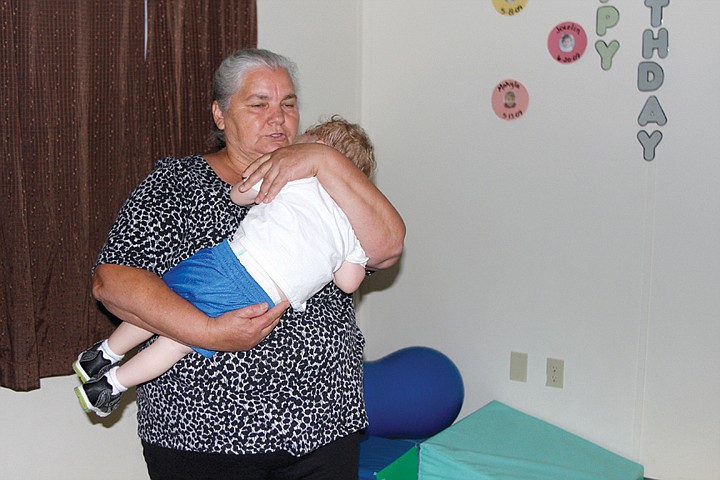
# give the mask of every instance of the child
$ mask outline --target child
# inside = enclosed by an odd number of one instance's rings
[[[288,300],[293,309],[303,311],[307,300],[331,281],[348,294],[354,292],[363,280],[368,259],[358,241],[346,216],[315,178],[311,177],[289,182],[272,202],[254,206],[231,237],[213,247],[200,250],[168,271],[163,278],[169,287],[211,317],[249,305],[266,302],[271,307],[280,301]],[[154,334],[123,321],[108,339],[97,343],[78,356],[72,367],[83,382],[75,391],[85,411],[91,411],[102,417],[109,415],[118,405],[121,394],[129,388],[158,377],[193,349],[165,337],[158,337],[155,342],[121,366],[116,366],[128,351],[151,338]],[[362,128],[335,115],[328,121],[309,128],[298,142],[318,141],[338,149],[369,177],[375,169],[374,149],[371,142]],[[254,204],[259,184],[242,194],[235,185],[230,194],[233,202],[240,205]],[[216,352],[195,348],[201,354],[211,358]],[[280,241],[291,237],[292,242]]]

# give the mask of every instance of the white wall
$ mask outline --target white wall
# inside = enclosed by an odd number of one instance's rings
[[[639,109],[627,107],[642,101],[634,86],[632,68],[639,58],[627,55],[625,65],[604,73],[590,51],[578,64],[560,65],[549,56],[546,45],[548,31],[557,24],[571,18],[593,32],[595,5],[556,1],[550,5],[531,2],[526,12],[512,18],[499,16],[489,2],[459,1],[448,4],[430,0],[415,2],[366,2],[364,121],[375,134],[380,151],[381,185],[391,193],[408,224],[407,250],[397,282],[377,299],[370,294],[360,308],[370,357],[413,343],[435,346],[457,360],[466,381],[466,414],[495,398],[583,435],[605,446],[634,457],[633,443],[641,298],[647,175],[656,167],[643,162],[635,136]],[[507,77],[522,81],[530,91],[530,105],[523,119],[511,123],[499,120],[489,106],[493,86]],[[566,360],[565,389],[545,388],[544,363],[547,356]],[[510,351],[529,353],[529,376],[527,384],[508,381]],[[420,11],[399,28],[395,21],[407,7]],[[622,53],[636,51],[638,43],[628,34]]]
[[[142,456],[142,449],[136,433],[136,406],[133,392],[126,396],[121,403],[121,415],[115,415],[102,419],[84,414],[72,389],[78,384],[77,376],[42,379],[40,390],[28,392],[16,392],[0,387],[0,475],[4,480],[67,479],[88,480],[97,478],[142,480],[148,478]]]
[[[258,0],[257,4],[258,14],[258,46],[278,52],[292,59],[298,64],[300,72],[300,84],[301,130],[333,114],[341,114],[350,121],[358,122],[360,113],[361,77],[360,8],[358,0],[306,0],[296,1],[274,0]]]
[[[720,468],[720,360],[719,345],[720,228],[718,91],[720,34],[716,26],[720,6],[711,0],[695,0],[692,8],[675,1],[663,12],[672,52],[661,62],[667,77],[657,95],[669,119],[654,162],[644,162],[637,139],[637,118],[648,95],[637,91],[636,78],[643,29],[650,28],[648,9],[640,2],[609,0],[620,10],[620,23],[603,38],[622,43],[611,71],[602,71],[595,51],[595,12],[601,1],[529,0],[525,12],[512,18],[497,15],[490,0],[258,0],[259,45],[289,55],[301,68],[303,126],[316,122],[320,116],[337,112],[364,124],[376,143],[380,168],[376,182],[402,213],[408,225],[407,249],[400,265],[369,279],[360,298],[359,318],[367,339],[367,357],[373,359],[410,344],[430,345],[448,353],[459,365],[466,383],[465,416],[494,398],[565,428],[645,465],[647,476],[662,479],[715,479]],[[4,478],[92,478],[79,468],[87,460],[89,468],[110,462],[121,478],[145,478],[132,403],[115,424],[96,423],[80,411],[73,393],[74,377],[44,379],[41,390],[22,394],[0,388],[0,456]],[[568,19],[584,26],[590,43],[584,57],[573,65],[559,65],[549,58],[545,44],[551,27]],[[522,81],[531,92],[527,116],[515,122],[499,121],[490,108],[490,93],[495,83],[510,76]],[[565,389],[545,388],[544,362],[548,355],[566,360]],[[528,383],[508,381],[509,357],[512,350],[529,353]],[[41,464],[33,454],[39,451],[50,460]],[[83,448],[91,453],[82,459],[76,452]]]
[[[645,162],[636,136],[640,111],[650,93],[638,92],[637,74],[643,30],[650,28],[650,10],[641,2],[609,1],[620,11],[620,22],[602,39],[622,44],[610,71],[602,71],[596,51],[595,13],[602,3],[571,0],[530,1],[522,14],[506,18],[495,12],[491,1],[367,0],[363,3],[362,119],[378,146],[380,171],[378,184],[395,202],[408,224],[407,250],[391,286],[368,284],[359,309],[370,359],[411,344],[433,345],[457,361],[467,385],[464,416],[494,398],[551,422],[644,464],[648,476],[664,479],[716,479],[720,470],[720,352],[719,345],[720,225],[718,116],[720,64],[717,3],[707,0],[687,5],[673,1],[663,14],[670,37],[670,55],[664,59],[654,58],[665,70],[665,83],[656,93],[669,119],[654,162]],[[572,65],[560,65],[549,56],[546,44],[550,29],[566,20],[582,24],[590,41],[584,57]],[[523,119],[513,122],[499,121],[489,106],[493,86],[506,78],[521,80],[530,90],[530,105]],[[508,380],[510,351],[528,352],[530,364],[527,384]],[[565,359],[565,389],[545,387],[545,358]]]

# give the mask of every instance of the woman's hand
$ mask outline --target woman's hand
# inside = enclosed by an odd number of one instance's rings
[[[282,315],[289,306],[287,302],[282,302],[270,309],[266,303],[258,304],[227,312],[216,318],[208,318],[206,324],[208,341],[207,345],[209,349],[220,351],[245,351],[251,349],[267,337],[278,324]],[[197,345],[204,349],[204,345]]]
[[[270,203],[279,192],[289,181],[316,176],[323,163],[333,157],[344,157],[335,149],[326,145],[318,143],[301,143],[282,148],[261,157],[249,166],[243,173],[244,182],[239,191],[244,192],[261,180],[263,180],[259,193],[256,198],[255,203]]]
[[[253,347],[265,338],[278,323],[288,304],[283,301],[268,311],[267,304],[253,305],[226,313],[216,318],[209,317],[174,292],[156,275],[148,271],[133,267],[109,264],[100,264],[96,269],[93,279],[93,294],[109,311],[122,320],[153,333],[167,337],[184,344],[219,351],[242,351]]]

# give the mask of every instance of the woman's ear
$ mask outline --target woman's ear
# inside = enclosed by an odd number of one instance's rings
[[[214,121],[218,129],[224,130],[224,117],[222,112],[217,101],[213,101],[212,106],[212,110]]]

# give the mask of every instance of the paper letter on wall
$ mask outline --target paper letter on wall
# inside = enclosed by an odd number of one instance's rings
[[[638,66],[638,76],[637,81],[639,90],[644,92],[657,90],[662,86],[664,79],[664,73],[662,67],[655,62],[640,62]]]
[[[662,139],[663,135],[660,131],[656,130],[649,136],[646,131],[642,130],[638,132],[637,137],[641,144],[643,148],[643,156],[646,161],[652,161],[655,156],[655,149]]]

